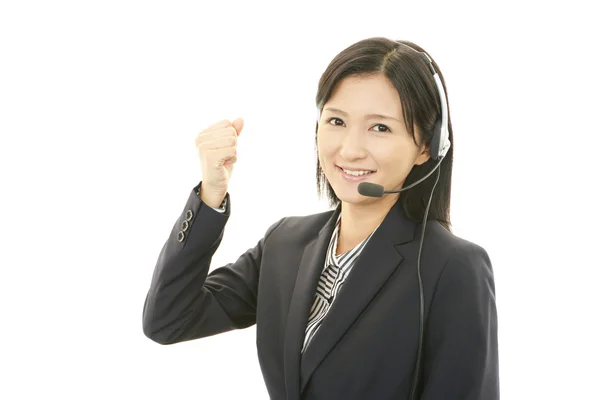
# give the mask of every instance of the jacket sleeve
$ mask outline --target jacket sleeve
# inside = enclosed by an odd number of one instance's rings
[[[262,253],[269,236],[282,220],[272,225],[255,247],[249,249],[234,262],[216,269],[208,274],[212,258],[222,239],[225,226],[231,211],[231,202],[228,193],[225,212],[221,213],[203,203],[197,193],[201,183],[193,189],[181,215],[176,222],[158,257],[148,292],[143,307],[143,332],[150,339],[161,344],[171,344],[201,338],[236,329],[247,328],[255,323],[257,291]]]
[[[449,259],[442,272],[433,297],[424,338],[423,399],[472,400],[499,400],[499,370],[498,359],[497,314],[495,299],[495,286],[492,267],[487,252],[482,248],[472,243],[468,243],[456,249],[454,256]]]

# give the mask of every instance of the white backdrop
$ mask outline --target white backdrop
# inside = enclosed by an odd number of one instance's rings
[[[199,130],[221,119],[246,119],[231,185],[232,213],[211,269],[234,260],[260,239],[269,225],[286,215],[304,215],[327,210],[326,202],[317,200],[314,172],[314,101],[318,79],[333,56],[355,41],[374,36],[411,40],[424,47],[439,64],[447,83],[455,137],[455,159],[452,212],[455,233],[488,249],[496,274],[502,398],[507,399],[551,399],[600,398],[597,382],[600,334],[597,289],[598,166],[595,161],[599,143],[597,21],[588,2],[569,1],[567,6],[546,2],[416,2],[392,1],[346,2],[233,2],[123,1],[3,1],[0,6],[1,258],[0,299],[0,399],[87,399],[268,398],[256,356],[254,327],[168,347],[152,343],[142,332],[142,307],[158,254],[201,175],[194,140]]]

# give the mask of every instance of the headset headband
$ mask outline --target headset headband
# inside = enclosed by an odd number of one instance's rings
[[[448,118],[448,109],[445,91],[439,75],[433,66],[433,62],[427,53],[419,51],[401,42],[395,42],[410,49],[420,54],[426,63],[432,75],[436,85],[440,99],[441,111],[441,118],[436,123],[435,130],[431,140],[431,144],[430,149],[431,157],[435,160],[442,158],[447,154],[451,144],[449,139]]]

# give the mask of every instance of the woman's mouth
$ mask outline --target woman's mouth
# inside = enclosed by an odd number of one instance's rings
[[[356,182],[365,180],[371,176],[375,173],[375,171],[365,170],[351,170],[343,169],[339,166],[335,166],[340,173],[342,177],[346,180],[350,182]]]

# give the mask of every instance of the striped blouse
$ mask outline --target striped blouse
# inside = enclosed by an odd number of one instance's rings
[[[376,229],[366,238],[359,244],[352,249],[343,254],[337,256],[335,255],[337,247],[341,215],[337,219],[336,226],[332,235],[326,255],[325,264],[318,283],[312,307],[310,311],[302,352],[303,353],[318,330],[330,307],[339,292],[361,252],[369,240],[377,229]]]

